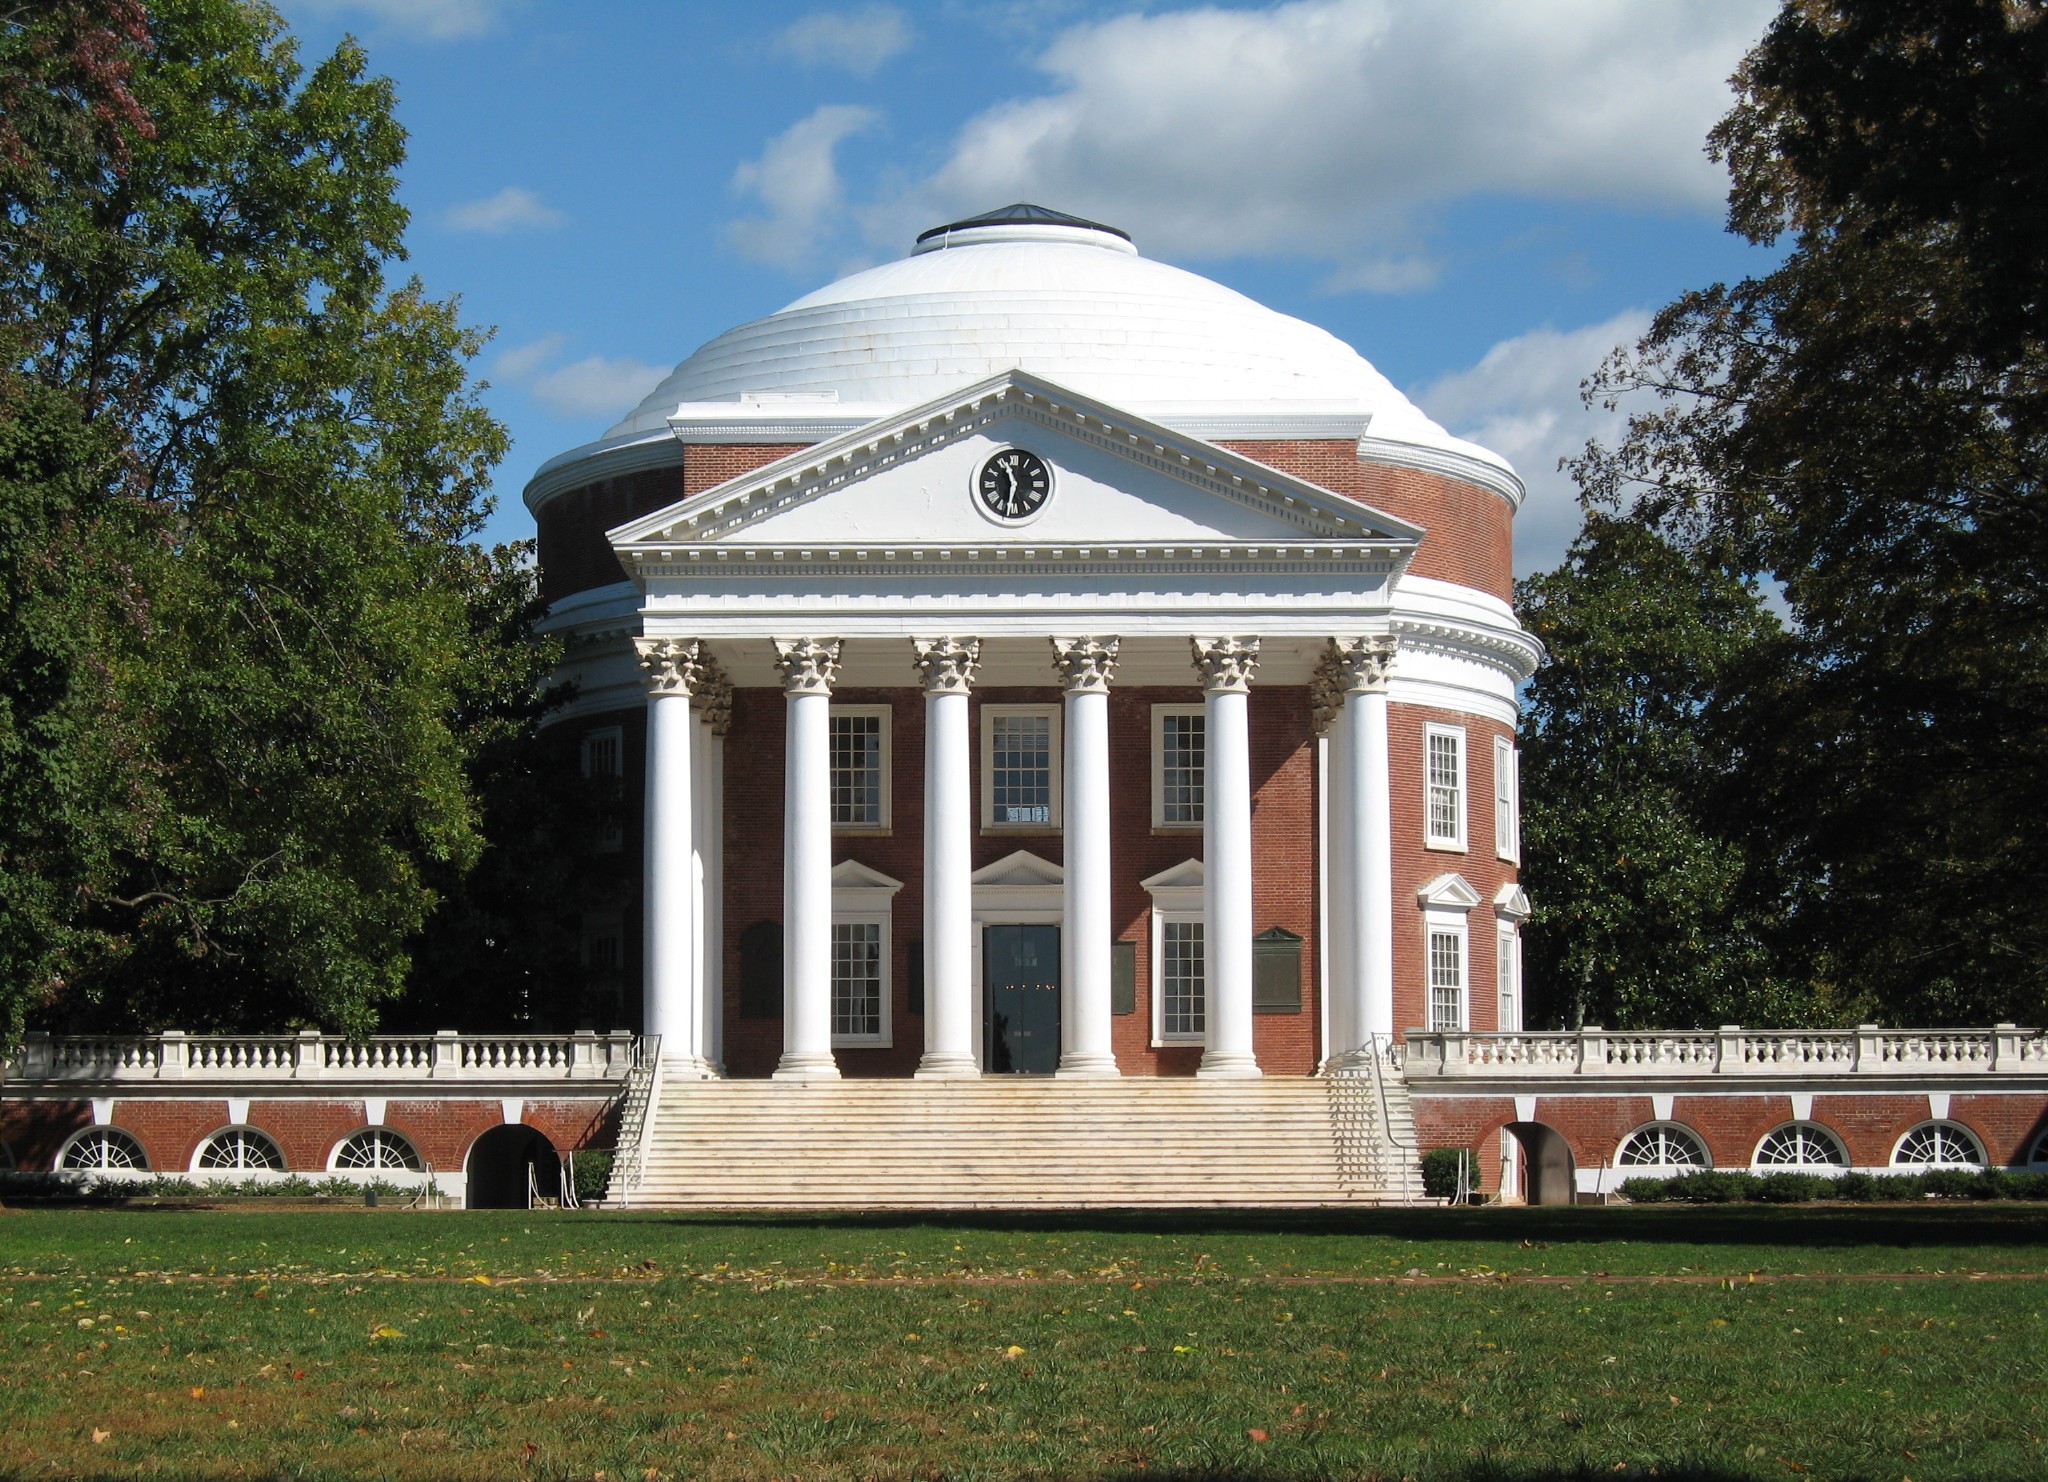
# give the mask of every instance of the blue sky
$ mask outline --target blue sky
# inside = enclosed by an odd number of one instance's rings
[[[1193,269],[1344,337],[1441,422],[1511,457],[1532,491],[1518,526],[1518,569],[1554,565],[1577,519],[1555,461],[1613,423],[1578,407],[1578,381],[1679,291],[1756,270],[1760,255],[1721,232],[1723,176],[1702,154],[1703,133],[1730,103],[1726,79],[1775,9],[1767,0],[1302,0],[1280,5],[1141,6],[1045,0],[719,5],[660,0],[281,0],[309,59],[354,33],[396,86],[412,149],[404,183],[413,271],[499,335],[480,361],[489,403],[516,439],[499,476],[495,540],[532,534],[518,491],[543,460],[604,433],[676,362],[726,327],[765,314],[843,272],[903,254],[920,228],[1022,198],[1126,227],[1145,253]]]

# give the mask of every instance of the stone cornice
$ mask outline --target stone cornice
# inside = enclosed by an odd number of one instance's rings
[[[1526,489],[1521,479],[1509,469],[1483,459],[1450,450],[1373,437],[1368,434],[1358,438],[1356,453],[1360,463],[1406,468],[1436,474],[1485,488],[1502,496],[1518,510],[1526,497]]]

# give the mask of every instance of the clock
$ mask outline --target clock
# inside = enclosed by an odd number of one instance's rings
[[[1021,521],[1034,515],[1044,506],[1051,492],[1051,469],[1043,458],[1027,449],[1012,447],[995,452],[981,466],[976,479],[976,492],[984,508],[996,518],[1007,521]]]

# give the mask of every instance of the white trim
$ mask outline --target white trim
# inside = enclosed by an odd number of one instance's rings
[[[1062,705],[1056,702],[1023,704],[984,704],[979,712],[980,796],[980,822],[983,833],[1055,833],[1063,829],[1063,748]],[[1049,820],[1001,824],[994,819],[994,719],[1008,715],[1037,715],[1049,717]]]
[[[1512,921],[1501,920],[1496,925],[1496,1029],[1502,1032],[1519,1032],[1522,1026],[1522,961],[1519,929]]]
[[[1167,1035],[1164,1026],[1164,926],[1169,923],[1203,925],[1205,874],[1202,861],[1190,858],[1139,882],[1152,899],[1148,932],[1150,959],[1148,978],[1150,993],[1150,1042],[1154,1048],[1171,1045],[1204,1045],[1207,1031]],[[1205,991],[1207,974],[1204,961]]]
[[[1493,747],[1496,854],[1501,859],[1518,863],[1520,859],[1519,806],[1519,753],[1511,738],[1496,734]]]
[[[831,743],[831,722],[843,718],[875,718],[879,720],[879,808],[876,820],[858,823],[833,822],[832,830],[835,835],[886,832],[892,828],[893,773],[892,708],[890,704],[841,704],[833,701],[828,708],[828,755]],[[837,791],[836,769],[830,788]]]
[[[1423,912],[1423,1003],[1425,1024],[1429,1032],[1467,1029],[1470,1024],[1471,945],[1467,918],[1464,912],[1433,907]],[[1453,1024],[1438,1023],[1435,1010],[1436,993],[1434,949],[1438,937],[1456,940],[1457,948],[1457,1022]]]
[[[1170,716],[1205,718],[1205,706],[1200,702],[1155,704],[1151,705],[1150,760],[1152,827],[1158,830],[1186,831],[1198,835],[1203,827],[1201,818],[1169,822],[1165,817],[1164,740],[1166,718]],[[1205,756],[1207,743],[1205,726],[1203,741]],[[1198,781],[1203,776],[1198,769]]]
[[[1467,852],[1468,771],[1467,758],[1467,735],[1464,727],[1428,721],[1424,727],[1424,743],[1422,761],[1424,844],[1427,849],[1448,852]],[[1451,740],[1455,745],[1454,832],[1449,835],[1437,832],[1434,821],[1433,795],[1437,785],[1433,780],[1432,743],[1439,738]]]
[[[876,926],[879,952],[879,1031],[874,1034],[831,1033],[832,1048],[888,1048],[893,1046],[893,900],[904,884],[855,860],[847,860],[832,868],[832,926]]]

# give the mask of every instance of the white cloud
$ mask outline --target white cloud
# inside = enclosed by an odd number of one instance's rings
[[[668,373],[669,367],[651,365],[634,359],[591,356],[558,367],[552,364],[567,343],[566,335],[552,334],[524,345],[507,347],[495,356],[490,371],[499,382],[524,388],[546,409],[562,418],[623,417]]]
[[[841,141],[876,124],[880,116],[871,109],[850,105],[825,105],[769,142],[760,158],[740,165],[732,183],[740,193],[754,197],[766,208],[766,215],[737,220],[727,228],[732,242],[746,255],[789,267],[801,266],[816,255],[844,203],[844,192],[835,154]]]
[[[306,9],[330,13],[364,12],[379,23],[404,34],[428,40],[457,40],[481,36],[495,30],[501,18],[525,0],[296,0]]]
[[[1003,100],[964,125],[943,164],[908,191],[869,210],[866,222],[878,241],[1008,200],[1030,199],[1127,227],[1154,256],[1300,255],[1337,264],[1336,283],[1407,290],[1430,280],[1424,253],[1435,213],[1457,199],[1504,195],[1661,209],[1715,210],[1724,192],[1723,174],[1702,155],[1703,135],[1731,103],[1726,79],[1776,7],[1765,0],[1300,0],[1262,9],[1199,8],[1090,21],[1062,31],[1036,61],[1053,85],[1045,96]]]
[[[1612,443],[1622,431],[1626,413],[1586,408],[1580,400],[1579,385],[1616,346],[1633,345],[1649,327],[1649,313],[1631,309],[1601,323],[1569,331],[1543,328],[1496,343],[1473,367],[1444,376],[1412,393],[1414,401],[1448,429],[1507,457],[1528,486],[1528,497],[1515,521],[1516,571],[1521,574],[1555,567],[1582,523],[1575,484],[1558,466],[1560,458],[1576,455],[1590,438]]]
[[[777,33],[774,50],[807,66],[834,65],[866,78],[911,45],[915,35],[902,11],[893,5],[871,4],[854,10],[818,12],[800,19]]]
[[[520,187],[509,186],[490,196],[461,204],[448,211],[446,221],[455,230],[502,234],[528,229],[545,229],[561,225],[567,219],[562,213],[544,204],[534,192]]]

